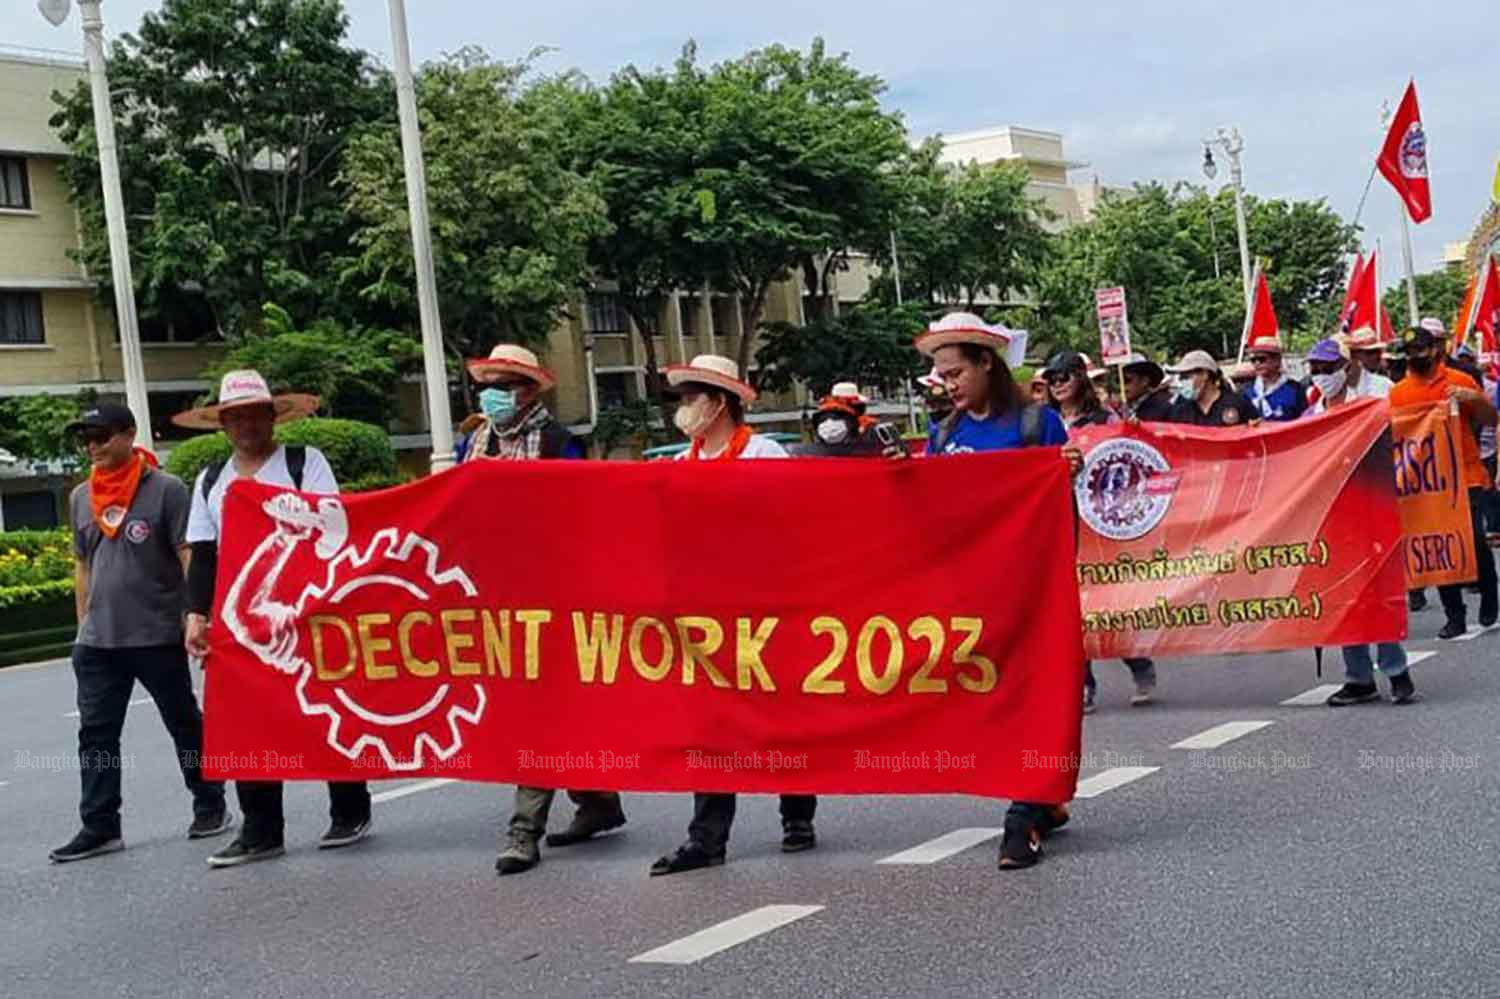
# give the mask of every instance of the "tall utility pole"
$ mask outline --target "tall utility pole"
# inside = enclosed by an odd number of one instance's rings
[[[1251,306],[1251,284],[1252,278],[1246,219],[1243,200],[1244,190],[1242,165],[1243,139],[1237,127],[1226,128],[1219,127],[1214,137],[1204,141],[1205,157],[1203,167],[1205,175],[1211,179],[1216,175],[1216,166],[1213,160],[1211,148],[1217,144],[1230,160],[1230,177],[1235,197],[1236,218],[1241,262],[1243,293],[1247,314]]]
[[[428,416],[433,449],[429,462],[434,474],[454,465],[454,444],[446,362],[432,251],[426,181],[404,0],[389,0],[399,114],[422,336]]]
[[[136,444],[149,450],[153,444],[146,380],[142,356],[119,168],[112,106],[106,72],[100,0],[79,0],[85,55],[89,75],[107,226],[113,289],[127,403],[136,420]],[[70,14],[71,0],[39,0],[40,12],[55,26],[61,26]]]

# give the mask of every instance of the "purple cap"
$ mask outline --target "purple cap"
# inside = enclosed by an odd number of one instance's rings
[[[1348,356],[1336,340],[1329,338],[1325,338],[1314,345],[1305,357],[1308,362],[1336,362],[1342,360],[1346,360]]]

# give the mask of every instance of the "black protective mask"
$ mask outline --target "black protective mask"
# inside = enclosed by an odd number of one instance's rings
[[[1412,372],[1422,376],[1426,376],[1432,372],[1435,366],[1435,359],[1431,357],[1417,357],[1413,356],[1408,358],[1407,365],[1408,369]]]

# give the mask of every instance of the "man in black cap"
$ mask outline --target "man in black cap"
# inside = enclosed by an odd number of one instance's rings
[[[75,597],[79,627],[72,658],[77,685],[82,827],[69,843],[50,851],[51,860],[60,864],[121,850],[121,734],[135,682],[139,681],[151,696],[175,744],[184,781],[194,800],[190,839],[220,835],[231,827],[222,783],[204,781],[201,774],[202,721],[183,644],[183,618],[186,606],[186,530],[191,498],[184,483],[157,468],[155,456],[134,446],[136,422],[128,407],[105,402],[89,410],[67,428],[86,448],[92,468],[89,480],[73,490],[68,508],[75,558]]]
[[[1171,391],[1164,385],[1165,375],[1163,368],[1148,356],[1140,353],[1131,353],[1123,363],[1124,405],[1122,414],[1126,419],[1141,422],[1169,422],[1174,402]]]

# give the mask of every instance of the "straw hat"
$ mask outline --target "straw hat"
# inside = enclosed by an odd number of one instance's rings
[[[930,357],[942,347],[968,343],[991,349],[1013,368],[1023,364],[1028,334],[1023,330],[1011,330],[998,324],[990,325],[972,313],[954,312],[934,322],[915,339],[916,350]]]
[[[1256,352],[1281,355],[1283,351],[1283,347],[1278,336],[1274,335],[1266,336],[1262,335],[1251,339],[1247,345],[1246,353]]]
[[[263,376],[258,371],[246,369],[227,372],[222,378],[216,404],[194,408],[172,416],[173,424],[189,429],[216,430],[222,426],[221,413],[230,409],[256,405],[269,405],[274,409],[276,423],[281,423],[303,418],[315,413],[321,402],[316,395],[293,393],[272,395]]]
[[[552,372],[540,365],[538,358],[532,351],[515,344],[501,344],[494,347],[487,358],[467,360],[466,365],[471,375],[476,381],[483,382],[503,374],[516,374],[536,382],[544,392],[553,389],[557,384],[557,378]]]
[[[1207,371],[1214,374],[1221,374],[1220,364],[1208,352],[1201,350],[1194,350],[1186,353],[1177,365],[1167,366],[1166,371],[1177,374],[1185,374],[1200,370]]]
[[[757,396],[755,389],[741,379],[737,363],[726,357],[709,354],[695,356],[691,363],[667,366],[665,372],[669,385],[675,388],[689,384],[702,384],[725,390],[737,396],[745,403],[753,402]]]
[[[860,392],[855,382],[845,381],[833,385],[829,395],[835,398],[847,400],[862,405],[867,404],[870,400]]]

